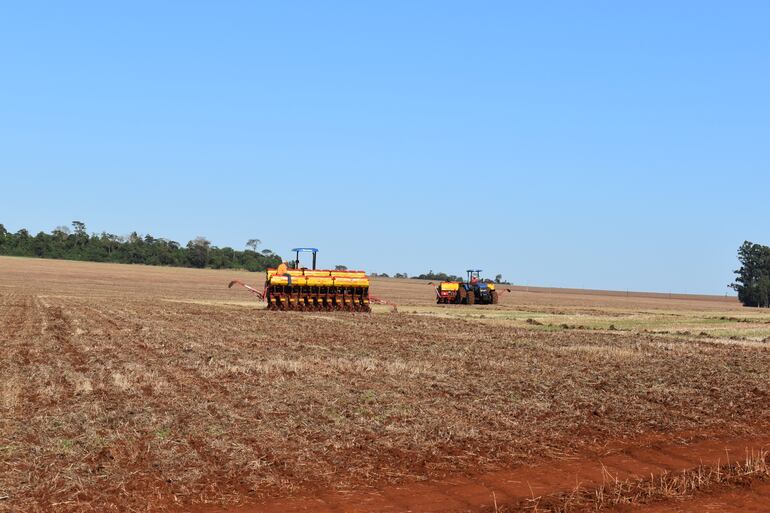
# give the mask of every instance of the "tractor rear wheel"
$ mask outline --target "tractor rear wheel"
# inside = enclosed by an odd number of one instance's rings
[[[468,291],[467,298],[467,304],[472,305],[475,303],[475,291],[472,287],[472,289]]]
[[[496,290],[491,292],[491,303],[494,304],[498,304],[499,299],[498,298],[498,294]]]
[[[459,304],[465,304],[466,302],[467,292],[461,285],[458,289],[456,296],[456,303]]]

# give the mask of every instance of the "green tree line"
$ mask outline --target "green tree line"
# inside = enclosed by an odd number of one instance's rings
[[[203,237],[199,237],[182,246],[178,242],[149,235],[140,236],[136,231],[126,237],[104,232],[100,234],[88,234],[84,222],[72,221],[72,229],[61,225],[49,233],[41,232],[33,236],[24,228],[12,234],[0,223],[0,255],[88,261],[221,269],[243,269],[251,271],[262,271],[269,267],[275,267],[281,263],[281,258],[268,249],[257,251],[259,239],[252,239],[246,244],[252,248],[241,251],[228,247],[219,248]]]
[[[441,272],[435,272],[432,270],[428,271],[430,272],[411,277],[414,279],[419,279],[437,281],[443,281],[462,282],[467,280],[461,277]],[[501,274],[497,274],[494,280],[488,279],[482,280],[489,283],[509,283],[504,281]],[[402,277],[407,277],[405,273]],[[400,277],[397,274],[396,277]]]
[[[462,282],[463,278],[454,275],[450,275],[446,273],[442,272],[435,272],[431,269],[428,273],[424,273],[416,276],[411,277],[414,279],[418,279],[438,281],[447,281]]]
[[[741,265],[740,269],[733,272],[738,275],[731,287],[737,291],[739,300],[746,306],[757,307],[770,307],[770,247],[745,241],[738,250],[738,258]]]
[[[391,276],[387,273],[379,273],[373,272],[369,275],[373,277],[377,277],[390,278]],[[407,273],[395,273],[392,277],[395,278],[407,278],[409,277]]]

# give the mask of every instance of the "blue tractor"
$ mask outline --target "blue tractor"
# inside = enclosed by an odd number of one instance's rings
[[[465,294],[460,292],[465,304],[498,304],[498,294],[494,283],[487,283],[482,280],[480,276],[481,270],[475,269],[467,269],[468,281],[461,283],[460,287],[465,290]]]

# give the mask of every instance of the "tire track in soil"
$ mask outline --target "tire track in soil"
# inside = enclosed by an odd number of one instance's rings
[[[28,378],[24,373],[24,369],[34,360],[24,336],[35,326],[33,319],[35,311],[33,296],[9,293],[0,295],[0,347],[2,347],[2,358],[0,358],[0,411],[0,447],[7,445],[6,439],[12,431],[13,422],[21,418],[21,411],[26,403],[24,395],[24,384]],[[2,456],[0,452],[0,463]]]
[[[74,327],[83,328],[81,336],[95,344],[89,352],[92,358],[118,364],[130,362],[158,373],[176,392],[158,394],[144,398],[155,403],[155,410],[162,411],[169,398],[188,395],[190,388],[194,390],[193,395],[201,401],[224,402],[224,396],[221,392],[222,388],[206,382],[197,374],[174,364],[167,354],[163,354],[152,346],[141,342],[143,325],[135,321],[127,311],[104,311],[75,301],[69,301],[59,305],[41,301],[44,312],[42,332],[54,341],[56,345],[74,365],[75,370],[88,370],[85,347],[77,348],[72,339],[75,334]],[[201,440],[191,439],[186,445],[197,454],[204,466],[215,469],[222,461],[221,455],[209,450]],[[119,404],[124,402],[119,393],[107,391],[100,396],[103,404]],[[211,389],[220,391],[220,395],[212,396]],[[165,480],[162,476],[155,476],[161,483]],[[157,435],[149,434],[148,439],[152,439]]]
[[[37,335],[41,334],[41,318],[40,305],[37,296],[17,294],[3,295],[0,304],[0,341],[7,342],[14,342],[28,336]]]
[[[11,376],[18,376],[30,364],[47,363],[50,359],[50,354],[41,338],[43,331],[42,327],[45,323],[38,297],[33,295],[19,294],[0,295],[0,341],[4,355],[0,360],[0,371],[4,380],[9,380]],[[21,380],[25,382],[29,376],[23,375]]]
[[[745,456],[746,452],[770,447],[770,433],[756,438],[707,440],[687,444],[659,443],[625,447],[604,455],[549,462],[471,476],[457,476],[444,479],[364,490],[336,491],[321,491],[301,497],[283,498],[232,508],[198,506],[176,510],[193,513],[444,513],[493,512],[496,505],[523,511],[534,506],[534,498],[574,491],[577,486],[589,489],[611,479],[635,479],[659,475],[665,471],[676,472],[702,465],[721,465]],[[721,495],[696,499],[676,504],[675,510],[670,502],[635,508],[623,507],[608,511],[649,513],[677,512],[688,513],[702,513],[706,511],[770,511],[770,484],[762,483],[754,489],[732,490]],[[736,505],[734,509],[708,509],[714,504],[729,503]]]
[[[29,295],[11,294],[0,296],[0,342],[3,346],[4,358],[0,359],[0,369],[4,369],[9,366],[17,367],[11,370],[18,370],[18,366],[23,366],[29,364],[31,360],[31,356],[28,347],[20,341],[30,329],[32,315],[34,311],[34,304],[33,297]]]
[[[156,371],[171,385],[180,391],[195,389],[195,395],[201,403],[206,401],[218,404],[227,404],[229,393],[224,385],[205,378],[197,371],[177,365],[160,364],[157,362],[168,362],[168,357],[150,344],[141,342],[137,337],[141,337],[145,325],[136,321],[137,315],[131,316],[126,309],[121,310],[107,309],[103,311],[88,305],[77,305],[89,312],[88,322],[100,326],[109,326],[107,336],[102,338],[109,340],[113,355],[121,354],[126,356],[115,361],[132,361],[140,363],[146,368]],[[222,455],[208,447],[201,438],[190,438],[187,444],[209,468],[216,468],[222,462]],[[223,420],[222,415],[209,409],[206,413],[221,422]],[[147,322],[151,321],[146,317],[142,317]],[[130,343],[125,343],[127,337]],[[175,396],[184,394],[171,394]]]
[[[80,373],[88,372],[88,362],[82,349],[77,348],[72,339],[74,334],[74,329],[72,325],[71,314],[65,314],[63,307],[60,305],[53,305],[36,297],[36,302],[40,304],[44,315],[43,334],[52,337],[56,343],[58,349],[62,350],[71,363],[74,370]]]
[[[11,341],[16,339],[22,331],[27,317],[26,313],[32,304],[32,300],[31,296],[22,296],[15,294],[2,295],[2,301],[0,304],[0,312],[2,316],[0,320],[0,341],[5,342]]]
[[[181,391],[194,388],[199,399],[224,404],[228,403],[227,399],[229,392],[225,386],[202,376],[198,371],[177,365],[173,366],[164,364],[159,365],[158,362],[167,362],[169,357],[151,345],[140,340],[144,325],[135,321],[125,311],[109,310],[105,312],[87,305],[81,305],[93,314],[91,320],[101,319],[105,325],[110,326],[107,337],[114,352],[126,355],[125,361],[138,361],[147,368],[157,371],[173,386]],[[217,394],[211,394],[212,388]],[[217,419],[221,421],[221,416],[217,415]],[[122,338],[124,343],[119,343]],[[127,344],[125,338],[129,339]]]

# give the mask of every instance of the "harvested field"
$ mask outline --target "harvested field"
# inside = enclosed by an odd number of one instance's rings
[[[0,257],[0,498],[0,511],[326,511],[480,511],[499,499],[501,508],[521,504],[521,487],[504,489],[511,472],[528,473],[536,483],[549,468],[562,472],[543,493],[564,491],[565,462],[605,464],[624,477],[694,467],[705,453],[694,451],[675,457],[676,450],[706,444],[710,453],[764,447],[770,438],[770,314],[742,308],[730,298],[515,289],[496,306],[435,306],[431,286],[415,280],[374,280],[372,293],[400,304],[398,314],[380,306],[371,314],[269,312],[243,292],[226,288],[231,277],[262,285],[257,274],[38,260]],[[455,481],[454,489],[469,490],[452,502],[428,500],[416,505],[408,499],[437,493],[434,483]],[[648,467],[622,465],[622,455],[663,447]],[[383,495],[390,498],[377,506],[361,497]],[[488,487],[481,476],[498,476]]]

